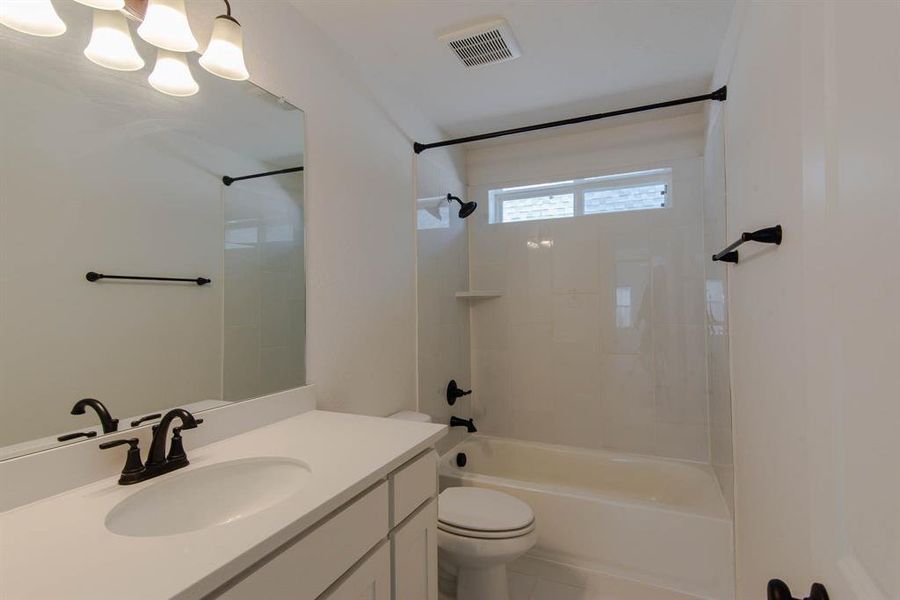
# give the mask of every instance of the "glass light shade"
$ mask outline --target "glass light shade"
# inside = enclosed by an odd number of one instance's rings
[[[132,71],[141,69],[145,63],[135,48],[126,19],[125,15],[118,11],[112,10],[94,10],[93,29],[90,41],[84,52],[85,56],[94,63],[110,69],[124,71]]]
[[[231,80],[245,80],[249,78],[243,55],[243,43],[241,27],[237,21],[227,16],[223,15],[216,18],[210,41],[204,53],[199,60],[200,65],[209,72],[220,77]]]
[[[44,37],[52,37],[62,35],[68,29],[56,12],[50,0],[0,0],[0,23],[10,28],[23,33]]]
[[[185,54],[159,49],[155,66],[148,79],[151,86],[155,89],[166,94],[179,97],[190,96],[196,94],[199,88],[190,71]]]
[[[125,7],[125,0],[75,0],[82,4],[96,9],[107,10],[118,10]]]
[[[190,28],[185,10],[184,0],[149,0],[143,21],[137,30],[138,35],[147,42],[159,48],[175,52],[190,52],[198,49],[198,43]]]

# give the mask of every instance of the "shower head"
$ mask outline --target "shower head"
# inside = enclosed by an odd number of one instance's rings
[[[455,201],[459,203],[461,208],[458,213],[459,218],[464,219],[471,215],[475,211],[477,207],[477,203],[473,201],[469,202],[462,202],[459,198],[448,193],[447,196],[447,201],[450,202]]]

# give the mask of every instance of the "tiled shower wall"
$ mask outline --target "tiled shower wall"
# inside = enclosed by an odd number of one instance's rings
[[[470,288],[504,291],[502,297],[471,301],[472,379],[478,397],[474,415],[481,432],[542,442],[625,451],[706,462],[710,458],[706,346],[707,339],[702,204],[702,160],[699,156],[617,170],[623,172],[662,167],[674,169],[667,208],[520,223],[488,224],[488,191],[492,186],[470,187],[470,199],[479,201],[479,209],[469,220]],[[584,172],[580,176],[604,175],[610,171]]]
[[[454,155],[438,152],[417,157],[417,197],[416,201],[417,247],[418,363],[418,410],[432,416],[436,422],[446,423],[451,415],[469,417],[471,397],[462,398],[452,407],[446,402],[446,389],[449,381],[454,378],[464,390],[470,388],[470,357],[469,314],[467,302],[455,297],[456,292],[468,290],[468,259],[465,221],[457,217],[458,205],[451,206],[446,199],[446,193],[464,196],[464,185],[458,174],[463,168],[453,162]],[[451,436],[454,440],[461,430],[454,430]]]
[[[304,235],[303,173],[294,175],[238,182],[224,190],[225,235],[224,264],[224,400],[238,400],[256,397],[302,385],[306,382],[305,367],[306,313]]]

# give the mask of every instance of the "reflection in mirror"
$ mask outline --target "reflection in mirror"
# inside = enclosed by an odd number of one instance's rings
[[[200,93],[184,99],[161,95],[147,84],[156,50],[133,36],[146,67],[132,72],[107,70],[85,59],[82,53],[91,36],[92,10],[79,3],[57,3],[57,9],[69,30],[58,38],[39,38],[0,28],[0,270],[0,459],[101,436],[115,418],[117,431],[154,420],[169,408],[182,406],[193,412],[302,385],[305,379],[304,173],[293,169],[304,164],[304,113],[251,83],[221,80],[198,66],[196,53],[186,56]],[[189,282],[103,278],[89,282],[87,272],[125,276],[187,278]],[[293,172],[236,181],[227,187],[221,179],[286,169]],[[77,401],[96,398],[105,410],[89,402],[73,412]],[[209,278],[210,284],[197,285],[196,278]]]

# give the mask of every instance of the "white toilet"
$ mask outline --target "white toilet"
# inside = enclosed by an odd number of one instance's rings
[[[525,553],[535,545],[537,536],[533,511],[526,503],[510,495],[488,489],[471,487],[452,487],[444,490],[439,496],[438,539],[439,562],[444,562],[457,570],[457,600],[508,600],[507,564]]]
[[[456,600],[505,600],[509,599],[506,565],[532,548],[537,540],[533,510],[528,504],[510,495],[488,489],[471,487],[450,487],[440,493],[438,501],[438,540],[439,562],[455,571],[457,576]],[[390,418],[422,422],[432,422],[430,415],[412,411],[401,411],[390,415]]]

